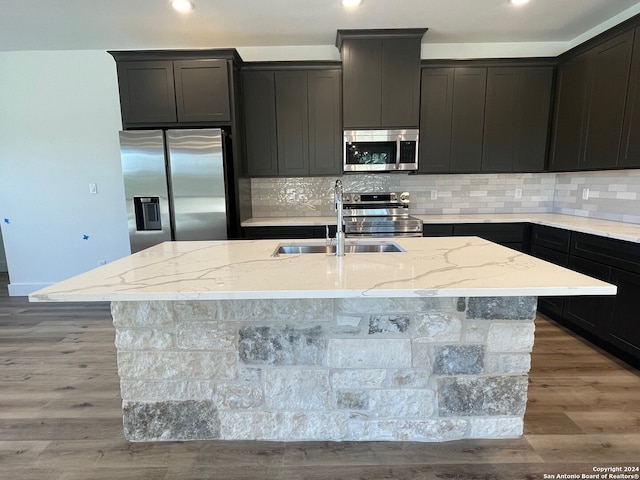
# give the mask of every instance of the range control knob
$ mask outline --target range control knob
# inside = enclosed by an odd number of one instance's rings
[[[408,203],[409,202],[409,198],[410,196],[408,192],[403,192],[400,196],[400,201],[404,203]]]
[[[351,201],[351,195],[349,194],[343,194],[343,202],[348,203],[352,202]]]
[[[358,194],[354,194],[353,197],[353,201],[355,202],[359,202],[360,200],[360,195]]]

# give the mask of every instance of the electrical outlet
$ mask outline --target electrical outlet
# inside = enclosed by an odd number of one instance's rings
[[[95,183],[90,183],[89,186],[89,193],[92,194],[97,194],[98,192],[97,188],[97,184]]]
[[[514,193],[514,197],[517,199],[521,199],[522,197],[522,188],[516,188]]]
[[[582,192],[582,199],[584,200],[588,200],[589,198],[589,188],[584,188]]]
[[[431,200],[436,200],[438,198],[438,194],[437,190],[431,190],[431,194],[430,196]]]

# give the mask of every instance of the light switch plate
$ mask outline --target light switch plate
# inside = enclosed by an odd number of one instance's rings
[[[92,194],[97,194],[98,192],[97,188],[97,184],[95,183],[90,183],[89,186],[89,193]]]
[[[438,194],[437,190],[431,190],[430,200],[437,200],[438,196]]]
[[[589,188],[584,188],[582,192],[582,199],[584,200],[588,200],[589,198]]]

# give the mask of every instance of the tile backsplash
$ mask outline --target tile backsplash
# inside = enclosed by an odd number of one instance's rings
[[[633,223],[640,223],[640,206],[638,202],[640,195],[640,170],[615,170],[609,171],[562,173],[556,174],[556,191],[552,212]]]
[[[341,176],[345,191],[365,192],[372,191],[407,191],[411,193],[411,214],[527,213],[560,213],[636,223],[640,223],[640,212],[635,201],[640,193],[640,170],[617,170],[611,171],[564,173],[421,175],[393,174],[351,174]],[[333,216],[333,188],[336,177],[293,177],[289,178],[251,178],[252,210],[253,217],[311,216]],[[584,188],[590,189],[587,200],[581,199]]]

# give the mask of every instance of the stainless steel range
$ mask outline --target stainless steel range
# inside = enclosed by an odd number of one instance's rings
[[[345,236],[360,236],[393,237],[401,236],[406,237],[417,237],[422,236],[422,221],[409,215],[410,196],[409,192],[389,192],[385,193],[343,193],[343,210],[345,230]]]

